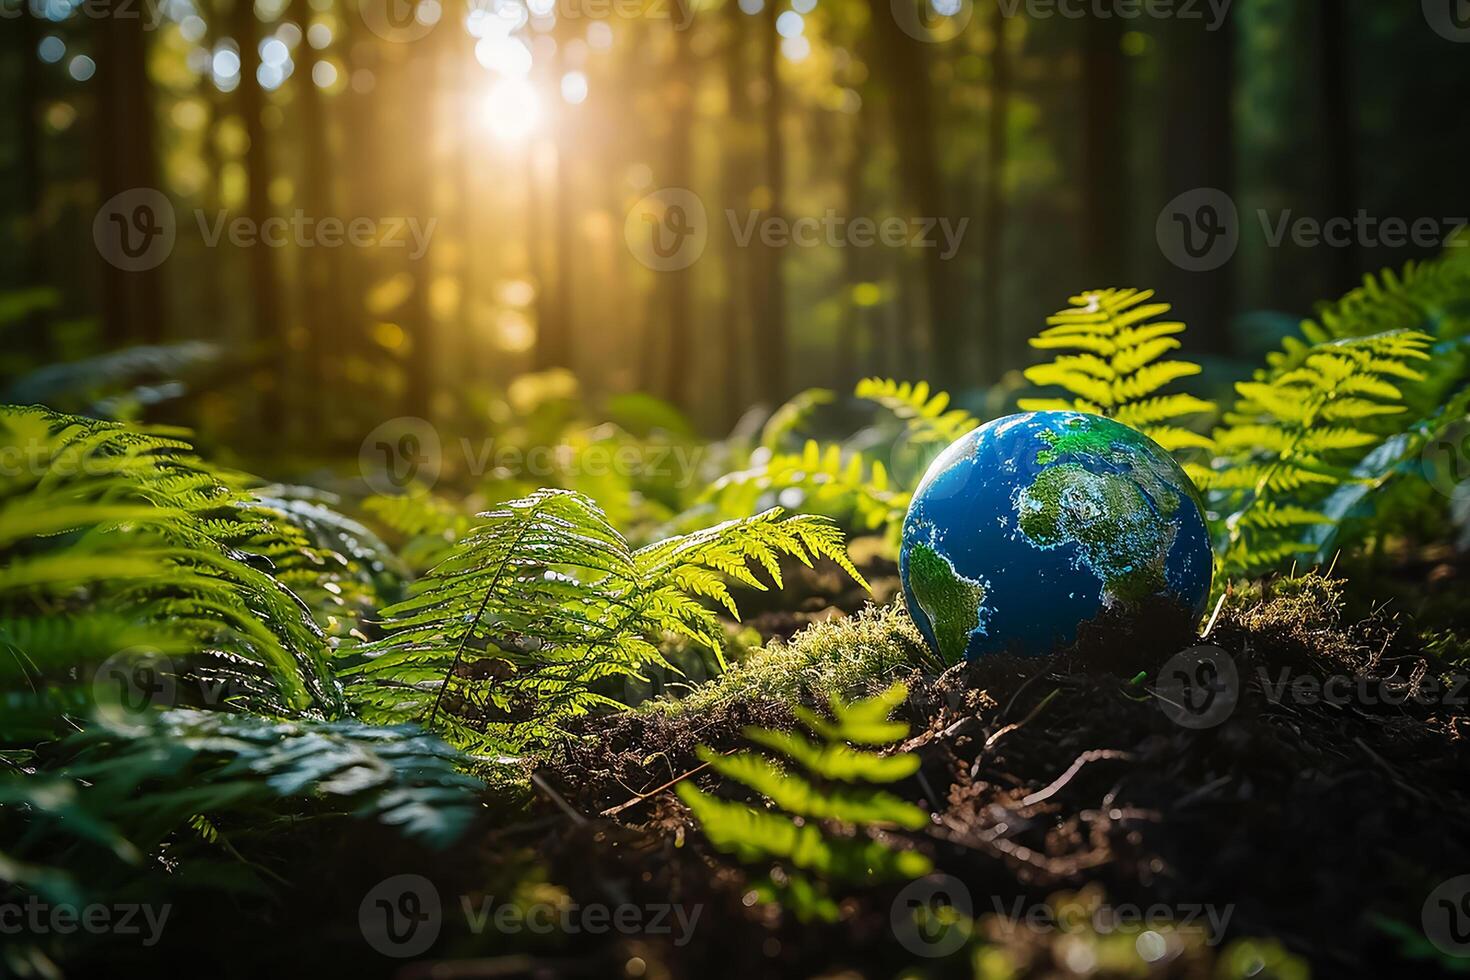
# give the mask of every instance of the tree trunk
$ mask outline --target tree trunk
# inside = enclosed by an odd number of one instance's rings
[[[273,251],[257,238],[254,245],[245,249],[252,314],[252,339],[263,348],[268,382],[261,392],[260,419],[264,435],[273,438],[281,436],[290,417],[287,402],[292,388],[289,354]],[[236,108],[243,122],[249,143],[245,156],[247,179],[246,216],[259,234],[272,211],[269,195],[272,161],[263,120],[264,96],[257,77],[261,31],[251,0],[233,0],[232,33],[240,48],[241,76],[236,93]]]
[[[757,372],[760,396],[769,406],[776,406],[789,396],[785,283],[781,248],[761,245],[761,306],[755,322],[754,339],[755,356],[762,369]],[[769,206],[764,217],[773,221],[784,221],[785,170],[785,149],[782,129],[783,95],[779,69],[779,43],[775,27],[777,4],[767,2],[762,27],[762,74],[765,84],[763,119],[765,134],[765,177],[769,195]]]
[[[998,379],[1003,368],[1006,346],[1005,326],[1002,312],[1003,248],[1006,221],[1005,174],[1008,157],[1008,129],[1011,88],[1011,68],[1007,32],[1008,21],[1001,4],[997,3],[990,26],[994,39],[987,125],[986,156],[981,254],[983,264],[980,327],[980,354],[982,376],[990,380]]]
[[[1216,30],[1206,31],[1198,21],[1177,21],[1169,27],[1165,76],[1166,100],[1163,142],[1165,189],[1160,203],[1197,188],[1214,188],[1233,196],[1235,191],[1233,98],[1234,88],[1234,17],[1225,17]],[[1201,272],[1186,271],[1170,265],[1166,266],[1161,297],[1174,305],[1174,315],[1191,326],[1188,339],[1193,349],[1225,354],[1229,348],[1228,326],[1234,303],[1233,260],[1215,269]]]
[[[1085,39],[1081,80],[1083,100],[1082,186],[1084,263],[1089,278],[1085,288],[1126,287],[1127,261],[1129,203],[1127,167],[1126,73],[1120,46],[1124,23],[1117,18],[1088,17],[1085,21]],[[1189,151],[1176,144],[1168,152]],[[1199,29],[1193,21],[1189,28]]]
[[[751,166],[746,139],[751,125],[749,89],[745,44],[747,38],[746,17],[735,0],[725,0],[724,13],[726,21],[725,56],[728,130],[722,145],[722,206],[735,209],[748,198],[749,186],[747,176]],[[724,397],[722,425],[729,426],[736,422],[745,408],[744,387],[746,343],[743,336],[743,321],[748,310],[747,282],[750,272],[746,253],[730,235],[727,241],[723,270],[725,295],[721,310],[722,384]],[[721,220],[719,215],[712,215],[711,220],[717,223]]]
[[[147,46],[143,23],[137,16],[121,16],[121,11],[100,17],[97,30],[97,72],[90,85],[97,94],[97,144],[94,157],[100,165],[100,204],[122,192],[143,188],[159,190],[154,142],[154,125],[146,67]],[[103,268],[103,312],[104,338],[109,346],[158,342],[165,334],[165,311],[162,266],[129,272],[105,262]],[[114,0],[120,9],[124,0]]]
[[[691,148],[693,117],[694,68],[690,47],[691,30],[673,28],[674,51],[670,75],[666,82],[670,100],[668,108],[669,126],[666,165],[663,183],[667,186],[688,189],[692,183]],[[670,402],[682,408],[691,407],[690,392],[695,381],[691,332],[694,327],[692,311],[693,266],[659,273],[667,297],[668,343],[664,392]]]
[[[868,0],[874,31],[878,69],[888,92],[902,182],[908,203],[919,212],[913,217],[955,220],[948,209],[936,145],[936,133],[926,45],[900,29],[888,0]],[[925,248],[923,255],[932,379],[938,387],[957,392],[966,381],[967,353],[957,297],[948,265],[939,248]]]
[[[1317,5],[1321,66],[1319,76],[1321,86],[1323,169],[1325,180],[1326,210],[1329,217],[1354,218],[1357,206],[1356,127],[1352,109],[1351,50],[1350,26],[1341,0],[1319,0]],[[1356,286],[1362,273],[1360,252],[1361,244],[1350,234],[1346,246],[1322,249],[1329,264],[1328,277],[1333,294],[1345,293]]]
[[[339,358],[345,339],[339,334],[338,311],[343,304],[340,249],[315,247],[299,251],[299,320],[306,332],[306,364],[304,392],[316,419],[333,418],[333,394],[339,387]],[[300,131],[306,149],[302,155],[303,176],[299,203],[309,219],[318,222],[339,212],[334,205],[328,163],[332,158],[327,119],[311,70],[316,56],[304,44],[294,73],[296,102],[299,107]],[[308,0],[292,0],[290,15],[304,33],[312,18]],[[328,435],[325,426],[311,426],[311,434]]]

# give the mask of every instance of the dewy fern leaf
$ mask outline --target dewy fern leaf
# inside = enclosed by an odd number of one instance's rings
[[[918,757],[852,748],[848,743],[880,746],[905,736],[909,725],[888,718],[906,696],[906,687],[897,683],[876,697],[847,704],[833,698],[831,721],[803,708],[798,717],[819,741],[794,732],[749,728],[745,733],[750,740],[776,752],[780,760],[752,752],[721,754],[701,745],[699,755],[713,772],[765,798],[779,810],[761,809],[715,796],[686,781],[679,784],[677,794],[693,813],[712,846],[747,863],[780,864],[782,873],[765,875],[756,885],[759,894],[790,907],[800,920],[836,920],[839,911],[831,887],[917,877],[930,871],[930,861],[916,851],[895,849],[877,830],[919,830],[930,824],[928,815],[894,793],[863,784],[895,782],[912,775],[919,767]],[[858,835],[832,833],[828,825],[856,828]]]
[[[1028,381],[1038,386],[1063,388],[1072,398],[1031,398],[1019,400],[1021,410],[1074,410],[1111,417],[1143,431],[1169,451],[1210,447],[1209,439],[1176,423],[1184,416],[1214,411],[1214,404],[1187,394],[1159,394],[1160,390],[1174,381],[1200,373],[1199,365],[1181,359],[1161,359],[1181,345],[1175,337],[1186,328],[1181,322],[1153,320],[1169,311],[1168,303],[1150,303],[1152,291],[1109,289],[1089,292],[1070,298],[1071,306],[1047,318],[1048,327],[1030,341],[1032,347],[1045,350],[1072,351],[1023,372]]]
[[[454,741],[469,748],[514,749],[554,734],[566,719],[614,701],[593,689],[597,680],[634,675],[650,664],[673,670],[655,644],[668,633],[707,647],[723,667],[723,629],[703,598],[739,614],[727,581],[764,590],[762,576],[781,585],[780,559],[789,556],[806,563],[826,557],[863,582],[847,556],[841,532],[824,518],[786,515],[776,509],[633,550],[592,500],[575,492],[544,489],[480,515],[481,521],[413,589],[409,599],[386,609],[386,636],[344,654],[340,673],[349,680],[349,696],[369,720],[423,720],[446,729]]]

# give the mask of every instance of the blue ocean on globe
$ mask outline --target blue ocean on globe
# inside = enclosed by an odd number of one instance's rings
[[[1154,597],[1171,598],[1198,620],[1205,608],[1212,575],[1211,547],[1198,494],[1188,476],[1163,448],[1135,429],[1101,416],[1049,410],[1013,415],[988,422],[952,443],[927,470],[908,508],[902,534],[900,572],[908,610],[930,645],[946,664],[997,652],[1039,656],[1075,641],[1080,625],[1111,609],[1126,610]]]

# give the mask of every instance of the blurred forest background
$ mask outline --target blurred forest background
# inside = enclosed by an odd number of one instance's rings
[[[1187,323],[1190,354],[1256,359],[1321,298],[1344,292],[1365,272],[1437,252],[1437,248],[1269,246],[1255,213],[1448,219],[1470,213],[1465,167],[1470,138],[1454,107],[1470,84],[1470,47],[1432,28],[1426,4],[1364,0],[1242,0],[1175,4],[1173,17],[1116,16],[1127,4],[1046,5],[1015,0],[388,0],[4,0],[1,75],[11,98],[0,122],[0,283],[6,401],[50,400],[70,366],[118,349],[212,365],[213,377],[184,391],[156,388],[136,411],[254,446],[355,452],[366,430],[397,414],[449,423],[486,411],[487,397],[529,371],[568,368],[589,400],[638,391],[668,399],[710,435],[726,431],[751,404],[774,405],[811,384],[846,389],[866,373],[925,379],[972,397],[1036,358],[1024,342],[1072,293],[1107,285],[1154,287]],[[751,215],[930,218],[965,223],[958,248],[786,246],[736,242]],[[1219,269],[1193,273],[1170,264],[1155,236],[1161,207],[1200,186],[1226,190],[1241,211],[1240,249]],[[398,247],[265,247],[208,241],[220,213],[255,224],[300,212],[311,220],[416,219],[426,247],[400,228]],[[176,216],[173,249],[154,267],[135,271],[105,260],[97,242],[99,207],[138,187],[161,190]],[[639,260],[629,211],[660,188],[689,188],[707,211],[708,247],[688,268],[660,271]]]

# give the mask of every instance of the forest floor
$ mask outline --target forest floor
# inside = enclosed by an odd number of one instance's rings
[[[797,612],[754,611],[763,633],[784,636],[815,622],[787,651],[809,663],[779,662],[767,679],[733,671],[692,708],[652,706],[589,719],[565,744],[535,764],[531,791],[510,784],[488,791],[484,822],[450,854],[409,853],[388,834],[354,828],[330,839],[285,844],[282,857],[306,868],[312,885],[279,907],[240,902],[238,929],[269,928],[331,975],[418,977],[896,975],[908,967],[936,976],[1246,976],[1251,958],[1278,964],[1260,976],[1290,976],[1303,961],[1319,976],[1449,973],[1458,962],[1425,942],[1420,914],[1436,885],[1470,869],[1470,716],[1464,691],[1437,682],[1455,668],[1387,612],[1347,621],[1340,583],[1309,574],[1227,602],[1202,641],[1189,623],[1153,615],[1146,633],[1106,624],[1093,628],[1071,649],[1045,659],[987,658],[937,674],[912,666],[903,652],[918,636],[897,610],[853,614],[863,600],[818,572]],[[933,860],[936,885],[885,884],[843,892],[838,923],[799,922],[787,911],[752,900],[750,870],[712,849],[671,787],[686,778],[711,791],[720,785],[695,754],[701,743],[721,752],[747,746],[744,727],[790,724],[795,703],[820,703],[818,680],[835,676],[876,689],[902,679],[910,692],[896,715],[912,727],[903,749],[919,753],[923,767],[895,790],[935,815],[931,827],[905,839]],[[357,933],[359,902],[386,874],[425,874],[442,898],[443,930],[427,961],[370,956]],[[664,930],[604,928],[497,936],[485,908],[541,902],[585,908],[677,906]],[[1213,670],[1234,673],[1203,717],[1181,716],[1167,679],[1181,651],[1203,643],[1215,649]],[[948,933],[904,933],[912,904],[932,901],[936,891],[972,917],[953,926],[967,942],[964,953],[931,957]],[[180,917],[211,931],[193,935],[198,955],[219,938],[219,910],[183,909]],[[247,947],[220,975],[260,966]],[[791,685],[796,698],[761,695],[762,684]],[[1312,697],[1334,677],[1346,696]],[[883,592],[886,568],[868,566]],[[876,649],[842,651],[847,640]],[[1154,970],[1138,974],[1146,951]]]

